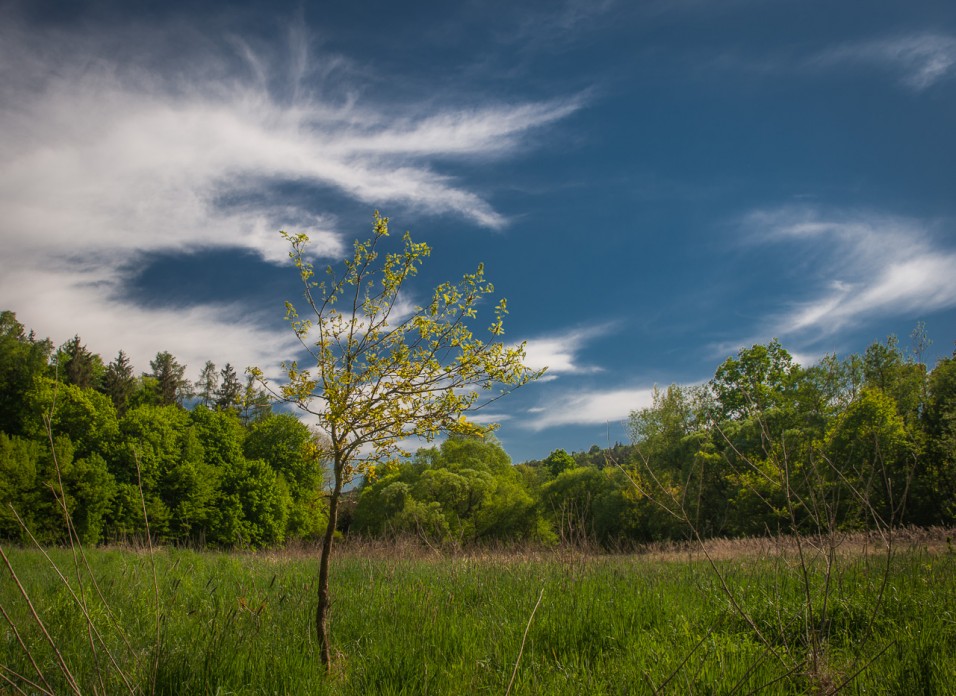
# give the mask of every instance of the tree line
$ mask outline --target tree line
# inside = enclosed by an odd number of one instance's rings
[[[827,530],[883,529],[897,525],[952,525],[956,519],[956,352],[929,371],[922,361],[922,348],[908,356],[893,337],[842,359],[829,355],[808,368],[799,365],[778,341],[745,349],[721,364],[708,384],[689,388],[675,385],[655,390],[652,406],[632,412],[628,421],[633,443],[571,454],[555,449],[547,459],[513,465],[495,442],[451,437],[439,447],[421,450],[410,460],[385,466],[361,488],[351,518],[351,529],[362,534],[414,533],[436,540],[532,539],[544,542],[598,543],[609,547],[690,536],[742,536]],[[917,344],[927,341],[920,326]]]
[[[651,407],[633,411],[628,421],[633,442],[576,453],[554,450],[547,459],[514,464],[495,438],[458,434],[408,457],[378,463],[345,498],[337,523],[341,533],[367,536],[416,535],[432,543],[508,542],[625,544],[700,536],[740,536],[772,533],[792,527],[785,510],[809,533],[824,513],[838,529],[864,529],[888,524],[951,525],[956,521],[956,353],[927,368],[920,348],[907,354],[892,337],[846,357],[827,356],[809,368],[799,365],[778,341],[752,346],[725,360],[708,383],[695,387],[672,386],[656,390]],[[228,364],[221,370],[208,361],[194,384],[185,379],[185,366],[162,351],[138,377],[122,351],[107,365],[75,336],[59,349],[27,332],[12,312],[2,312],[0,328],[0,538],[25,540],[25,528],[46,543],[65,539],[62,499],[80,538],[92,544],[142,535],[147,518],[152,536],[162,542],[220,546],[276,546],[295,539],[318,539],[328,526],[327,492],[323,490],[324,443],[292,414],[273,412],[267,395]]]
[[[292,414],[273,413],[269,397],[248,377],[243,383],[231,363],[220,369],[207,361],[195,385],[186,378],[186,368],[170,352],[160,352],[150,363],[150,371],[137,375],[123,350],[108,365],[75,337],[59,348],[27,331],[10,310],[0,313],[0,538],[27,541],[30,534],[45,544],[67,539],[65,509],[79,539],[88,544],[132,538],[145,534],[147,521],[152,538],[160,542],[223,546],[275,546],[290,539],[314,537],[325,529],[325,508],[321,493],[322,453],[315,435]]]

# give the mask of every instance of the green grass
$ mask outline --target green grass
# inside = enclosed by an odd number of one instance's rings
[[[848,681],[844,693],[947,694],[956,682],[956,560],[952,551],[911,548],[895,556],[877,614],[872,611],[884,581],[878,555],[845,557],[832,579],[832,590],[822,628],[824,650],[814,668],[809,657],[803,578],[791,557],[725,553],[717,563],[736,599],[766,640],[764,644],[728,599],[709,563],[696,556],[598,556],[531,554],[444,557],[347,550],[333,559],[331,636],[337,655],[335,672],[327,677],[319,668],[314,626],[316,560],[304,554],[234,554],[163,550],[154,554],[160,595],[161,639],[157,653],[153,575],[148,553],[99,549],[88,556],[109,608],[87,582],[83,590],[93,620],[126,676],[140,693],[178,694],[504,694],[511,678],[526,627],[539,595],[542,601],[531,623],[511,693],[612,694],[665,693],[816,693]],[[5,549],[83,693],[123,693],[127,687],[102,650],[91,652],[86,619],[38,551]],[[39,634],[10,575],[3,570],[0,599],[56,693],[70,693],[52,651]],[[36,673],[5,622],[1,625],[0,666],[36,681]],[[71,552],[57,549],[50,555],[77,586]],[[814,602],[822,601],[822,577],[814,568]],[[0,693],[16,693],[9,685],[0,684]]]

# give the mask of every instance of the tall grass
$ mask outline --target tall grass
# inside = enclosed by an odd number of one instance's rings
[[[332,577],[336,587],[332,642],[342,651],[330,676],[319,665],[314,634],[315,560],[306,553],[228,554],[165,549],[154,553],[161,612],[159,653],[154,656],[156,621],[150,554],[126,550],[100,550],[87,553],[106,602],[88,590],[87,610],[141,693],[178,694],[413,694],[506,693],[520,694],[731,693],[811,693],[822,686],[809,675],[792,669],[807,646],[803,629],[804,585],[782,567],[796,560],[786,548],[716,542],[712,555],[748,616],[774,640],[774,651],[795,659],[778,660],[729,602],[708,562],[691,549],[656,549],[653,553],[609,556],[560,553],[439,554],[407,548],[389,551],[363,546],[343,549]],[[956,555],[942,542],[915,541],[893,558],[881,613],[871,618],[872,595],[884,581],[884,567],[861,547],[849,554],[827,608],[830,640],[826,657],[832,684],[848,693],[946,694],[956,680]],[[91,660],[87,622],[39,550],[9,549],[5,551],[82,693],[113,693],[123,689]],[[57,694],[72,691],[13,582],[5,576],[0,584],[0,602]],[[36,673],[6,623],[0,658],[10,680]],[[49,555],[57,564],[72,564],[70,550],[53,550]],[[17,693],[8,682],[0,693]],[[20,682],[24,693],[36,691]]]

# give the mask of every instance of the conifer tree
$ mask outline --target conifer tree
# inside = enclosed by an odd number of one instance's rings
[[[206,407],[211,407],[215,402],[217,393],[219,386],[219,375],[215,363],[207,360],[200,374],[199,380],[196,385],[197,389],[197,395],[200,400],[200,404]]]
[[[228,362],[220,373],[221,381],[219,387],[216,391],[216,405],[218,409],[223,410],[231,409],[236,411],[240,410],[243,387],[239,379],[235,370]]]
[[[133,374],[132,366],[124,351],[120,350],[115,360],[108,365],[104,374],[103,383],[103,391],[112,401],[118,415],[122,416],[126,411],[130,399],[136,387],[136,380]]]
[[[191,383],[184,377],[186,367],[180,364],[173,355],[166,351],[158,352],[155,359],[149,363],[153,372],[149,375],[156,380],[159,400],[160,404],[165,405],[176,404],[182,406],[185,399],[191,396]]]

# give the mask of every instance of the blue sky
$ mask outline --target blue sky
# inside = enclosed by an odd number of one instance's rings
[[[918,320],[934,340],[929,359],[952,353],[956,323],[956,3],[670,0],[658,2],[374,2],[334,3],[40,2],[0,3],[0,303],[38,333],[61,343],[77,333],[108,361],[123,348],[142,372],[159,349],[175,353],[195,378],[205,360],[274,370],[295,344],[282,321],[282,302],[298,295],[277,229],[310,233],[316,252],[331,261],[369,232],[375,208],[434,249],[415,296],[484,262],[488,275],[509,302],[508,340],[527,340],[530,363],[549,367],[548,378],[493,404],[500,439],[515,461],[627,439],[622,423],[630,410],[647,405],[653,385],[702,382],[736,349],[776,337],[804,363],[829,352],[852,353],[893,333],[904,343]]]

